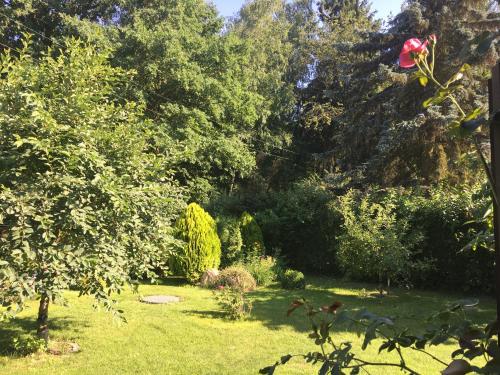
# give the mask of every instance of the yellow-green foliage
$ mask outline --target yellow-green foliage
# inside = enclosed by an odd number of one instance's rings
[[[252,215],[245,211],[242,215],[240,219],[240,227],[243,244],[244,253],[247,258],[263,255],[265,250],[263,237],[262,232],[260,227]]]
[[[215,221],[202,207],[195,203],[191,203],[187,207],[185,211],[177,221],[176,227],[179,238],[186,242],[182,253],[177,255],[174,261],[174,271],[184,276],[193,281],[197,280],[202,273],[208,269],[213,268],[218,268],[220,263],[221,251],[221,245],[217,233]]]

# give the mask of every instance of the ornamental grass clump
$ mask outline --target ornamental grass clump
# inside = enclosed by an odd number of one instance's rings
[[[217,284],[220,286],[238,289],[245,291],[251,291],[255,289],[257,284],[255,280],[251,274],[243,266],[239,265],[235,265],[227,268],[221,271]]]
[[[270,256],[263,256],[261,257],[256,257],[248,260],[244,264],[244,266],[253,277],[255,279],[257,286],[267,286],[274,282],[277,278],[277,275],[279,271],[279,266],[277,263],[276,259]]]

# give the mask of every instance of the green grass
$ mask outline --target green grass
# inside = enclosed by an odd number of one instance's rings
[[[179,295],[184,301],[170,305],[146,305],[138,302],[138,295],[128,292],[120,296],[120,307],[124,309],[128,324],[118,324],[108,313],[93,311],[91,298],[78,298],[75,292],[65,293],[70,306],[50,306],[51,335],[54,340],[69,340],[79,342],[81,353],[58,356],[41,354],[20,358],[0,354],[0,374],[93,374],[256,374],[259,368],[272,364],[283,355],[289,353],[303,353],[317,349],[307,336],[308,326],[300,313],[286,317],[287,306],[295,296],[304,296],[320,306],[336,299],[342,301],[347,310],[356,310],[366,306],[372,312],[395,317],[398,323],[419,332],[419,324],[433,312],[440,310],[448,303],[463,296],[417,291],[397,291],[391,296],[384,298],[363,297],[362,288],[368,286],[329,279],[309,278],[309,285],[305,291],[290,292],[275,288],[260,289],[250,295],[255,303],[251,318],[245,321],[235,322],[224,319],[213,298],[211,291],[170,281],[162,285],[142,285],[139,290],[142,295],[159,294]],[[21,332],[34,329],[36,307],[34,303],[14,320],[0,326],[0,352],[10,340]],[[410,352],[407,361],[423,374],[435,374],[441,368],[420,353]],[[484,323],[494,317],[494,302],[490,299],[482,296],[477,311],[471,312],[471,319]],[[314,374],[314,369],[299,359],[293,359],[287,366],[279,368],[276,374]],[[361,354],[364,358],[376,361],[394,359],[391,354],[377,355],[377,343]],[[355,333],[345,330],[334,334],[337,339],[360,343]],[[437,347],[432,354],[449,361],[452,345]],[[385,374],[400,373],[393,369],[374,369],[371,374]]]

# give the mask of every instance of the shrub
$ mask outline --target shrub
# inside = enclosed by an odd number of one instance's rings
[[[445,188],[437,186],[430,189],[419,191],[411,191],[404,194],[397,194],[398,217],[407,217],[412,228],[416,228],[424,233],[424,240],[420,246],[421,252],[417,255],[417,259],[427,262],[432,261],[434,268],[424,272],[413,273],[412,279],[415,284],[424,287],[432,287],[439,285],[454,288],[459,288],[466,291],[476,289],[488,292],[493,291],[491,281],[494,277],[494,253],[482,244],[473,248],[462,250],[474,237],[475,232],[483,230],[487,227],[484,223],[474,223],[474,217],[482,217],[487,210],[489,197],[487,191],[483,191],[480,186],[470,187]]]
[[[255,280],[258,286],[266,286],[270,284],[277,279],[278,268],[278,264],[274,258],[270,256],[265,256],[263,257],[253,258],[245,262],[244,266],[253,277]]]
[[[287,269],[280,277],[281,286],[286,289],[304,289],[306,285],[304,274],[302,272],[290,269]]]
[[[181,253],[175,256],[174,261],[174,269],[182,275],[187,277],[189,281],[194,281],[198,280],[202,273],[208,269],[213,268],[218,268],[220,263],[221,249],[220,241],[217,234],[215,222],[210,215],[206,212],[197,203],[190,203],[175,225],[180,239],[184,240],[186,244],[182,249]]]
[[[10,351],[14,354],[20,356],[26,356],[38,352],[45,351],[47,348],[45,340],[31,335],[25,335],[27,336],[16,337],[12,339],[10,346]]]
[[[356,279],[377,281],[381,282],[386,281],[390,286],[390,281],[395,279],[399,282],[408,282],[411,269],[417,265],[412,260],[412,251],[422,239],[421,232],[410,232],[409,223],[405,218],[397,218],[395,212],[395,206],[390,202],[375,203],[370,201],[369,196],[365,195],[360,198],[352,191],[341,198],[340,207],[344,220],[344,233],[338,237],[339,241],[339,249],[337,254],[338,262],[342,269],[347,275]]]
[[[221,307],[225,312],[230,319],[236,320],[240,320],[245,318],[249,316],[251,312],[252,308],[252,303],[246,297],[245,291],[240,288],[235,288],[220,286],[215,293],[215,297],[217,301]]]
[[[247,258],[257,257],[263,255],[265,250],[263,237],[262,232],[260,227],[252,215],[245,211],[241,216],[240,221],[240,229],[243,242],[243,247],[244,253]]]
[[[261,226],[267,248],[283,248],[283,256],[291,267],[310,271],[317,274],[327,274],[331,275],[337,271],[336,259],[337,243],[335,237],[341,233],[341,217],[336,207],[332,204],[334,195],[322,187],[324,183],[316,179],[311,179],[294,184],[286,191],[271,192],[261,199],[265,206],[258,210],[252,209],[256,211],[255,216]]]
[[[221,271],[217,284],[220,286],[233,288],[240,289],[244,291],[250,291],[255,289],[256,285],[256,281],[252,276],[243,266],[239,265],[235,265],[227,268]]]
[[[243,260],[243,253],[242,248],[243,244],[239,221],[237,218],[221,216],[223,217],[218,218],[217,223],[218,231],[221,242],[221,267],[227,267],[240,261]]]

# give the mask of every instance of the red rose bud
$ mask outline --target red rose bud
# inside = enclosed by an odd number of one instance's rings
[[[411,68],[415,66],[416,60],[420,54],[426,53],[428,52],[427,47],[429,41],[427,40],[422,43],[419,39],[415,38],[411,38],[404,43],[403,48],[399,56],[399,63],[400,67],[405,68]]]

